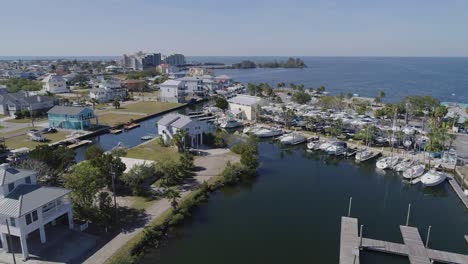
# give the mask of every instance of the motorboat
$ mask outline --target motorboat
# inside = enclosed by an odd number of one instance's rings
[[[147,136],[143,136],[139,139],[144,140],[146,140],[144,141],[152,139],[154,137],[150,135],[145,135]]]
[[[338,142],[334,142],[330,147],[326,149],[326,152],[330,155],[341,155],[345,153],[347,149],[347,145],[346,143],[341,141],[336,141]]]
[[[321,143],[319,147],[319,150],[326,151],[326,149],[327,149],[332,146],[332,142],[328,141],[324,141],[326,142]]]
[[[409,159],[405,159],[407,160],[404,160],[399,163],[394,167],[395,171],[400,172],[404,171],[410,168],[413,164],[414,163],[413,160]]]
[[[359,152],[358,151],[356,148],[347,148],[345,152],[343,154],[347,157],[351,157],[355,155],[355,154]]]
[[[399,157],[398,156],[395,156],[391,157],[384,157],[379,159],[376,163],[376,167],[379,169],[385,169],[392,168],[397,165],[399,161]]]
[[[447,176],[444,172],[436,170],[437,169],[431,169],[430,171],[425,174],[421,177],[421,183],[425,186],[431,187],[434,186],[441,184],[442,182],[446,180]]]
[[[307,148],[311,150],[318,150],[320,146],[322,143],[320,141],[316,141],[314,142],[310,142],[307,144]]]
[[[295,145],[300,144],[306,141],[306,139],[303,135],[296,133],[291,133],[283,135],[280,139],[280,142],[286,145]]]
[[[255,126],[248,126],[243,129],[243,133],[246,134],[253,134],[263,128],[264,127],[257,125],[253,125]]]
[[[409,168],[403,172],[403,177],[407,179],[412,179],[417,178],[423,175],[425,171],[425,166],[420,164],[418,164]]]
[[[222,122],[221,121],[220,127],[223,128],[227,129],[232,128],[236,128],[242,126],[242,124],[236,120],[234,119],[228,119],[230,120],[226,120]]]
[[[266,138],[279,136],[283,134],[283,132],[281,129],[275,128],[263,128],[253,133],[256,136],[260,138]]]
[[[366,149],[365,149],[356,153],[355,159],[357,162],[361,162],[366,161],[374,157],[374,152],[370,151]]]
[[[388,142],[388,138],[383,137],[381,136],[377,137],[376,136],[375,141],[378,145],[379,144],[384,145],[382,144],[387,144]]]

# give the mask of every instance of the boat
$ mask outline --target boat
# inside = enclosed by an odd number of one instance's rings
[[[440,184],[444,181],[446,180],[447,176],[445,173],[434,168],[435,169],[432,169],[421,177],[421,183],[425,186],[430,187],[435,186]]]
[[[398,156],[395,156],[391,157],[384,157],[379,159],[376,163],[376,167],[379,169],[385,169],[392,168],[397,165],[399,161],[399,157]]]
[[[306,139],[303,135],[296,133],[291,133],[283,135],[280,139],[279,139],[282,144],[289,145],[295,145],[303,143],[307,140]]]
[[[122,133],[123,130],[121,129],[111,129],[108,131],[112,134],[117,134]]]
[[[389,139],[381,136],[378,137],[376,137],[375,140],[376,143],[379,144],[384,145],[382,144],[387,144],[389,140],[387,140]]]
[[[129,123],[127,124],[123,127],[127,130],[134,129],[132,128],[140,127],[140,124],[136,123]]]
[[[326,150],[327,154],[332,155],[342,155],[346,152],[347,148],[347,144],[346,143],[341,141],[339,141],[332,143],[332,145],[328,148]]]
[[[425,171],[425,167],[426,166],[419,164],[411,167],[403,172],[403,177],[407,179],[412,179],[417,178],[423,175]]]
[[[254,126],[248,126],[243,129],[243,133],[246,134],[253,134],[263,128],[262,126],[256,125]]]
[[[153,136],[149,135],[145,135],[147,136],[143,136],[139,139],[144,140],[149,140],[153,138]]]
[[[6,160],[10,162],[12,162],[24,160],[28,158],[29,156],[30,149],[26,147],[22,147],[22,148],[15,149],[10,151],[8,155]]]
[[[254,135],[260,138],[266,138],[279,136],[283,134],[283,132],[281,129],[275,128],[263,128],[259,130],[255,132],[254,131]]]
[[[343,154],[347,157],[351,157],[355,155],[358,151],[358,149],[356,148],[347,148],[345,152]]]
[[[356,153],[355,160],[358,162],[363,162],[373,158],[377,156],[380,153],[375,153],[366,149],[365,149]]]
[[[405,159],[407,160],[404,160],[399,163],[394,167],[395,171],[400,172],[402,172],[410,168],[413,164],[414,163],[413,160],[409,159]]]
[[[221,121],[220,127],[223,128],[227,129],[232,128],[236,128],[242,126],[242,124],[236,120],[234,119],[228,119],[230,120],[226,120],[222,122]]]
[[[322,143],[318,141],[314,141],[316,142],[310,142],[307,144],[307,148],[311,150],[318,150],[319,147]]]

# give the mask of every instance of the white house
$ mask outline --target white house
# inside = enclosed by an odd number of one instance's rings
[[[48,75],[42,80],[43,84],[43,91],[45,92],[49,92],[54,94],[59,93],[68,93],[69,91],[67,87],[65,79],[61,76],[54,73]]]
[[[160,89],[160,98],[161,102],[178,102],[180,103],[185,102],[185,97],[187,94],[187,89],[184,82],[179,80],[166,80],[165,82],[159,85]]]
[[[255,119],[258,105],[262,106],[266,104],[266,103],[262,98],[254,96],[240,94],[236,96],[228,99],[229,106],[229,110],[238,118],[242,119],[251,120]]]
[[[62,188],[41,186],[37,184],[37,172],[29,170],[11,168],[7,163],[0,166],[0,226],[1,244],[4,251],[9,251],[8,233],[19,238],[24,259],[28,258],[29,254],[27,240],[30,233],[39,230],[41,243],[46,243],[46,224],[50,223],[55,226],[57,218],[67,217],[69,229],[73,229],[73,223],[72,204],[70,196],[70,190]]]
[[[214,132],[216,128],[213,123],[207,120],[201,120],[197,118],[193,118],[184,115],[171,113],[166,115],[158,121],[158,134],[161,135],[165,143],[168,144],[172,138],[174,134],[178,131],[182,129],[186,130],[190,141],[191,146],[198,146],[203,144],[203,133],[210,133]]]
[[[99,103],[113,101],[117,96],[121,99],[125,98],[127,94],[127,92],[125,88],[121,87],[121,84],[119,80],[111,79],[109,80],[101,80],[97,86],[91,89],[90,94],[89,93],[90,98],[96,99]]]

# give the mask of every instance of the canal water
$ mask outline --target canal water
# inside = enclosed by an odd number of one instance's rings
[[[435,188],[424,188],[419,185],[407,185],[399,174],[391,172],[380,172],[375,169],[375,160],[362,164],[355,164],[354,159],[332,158],[317,152],[308,152],[304,146],[286,148],[275,143],[263,142],[259,144],[260,162],[259,175],[254,181],[235,187],[225,188],[213,194],[209,200],[194,212],[191,219],[172,233],[170,238],[161,249],[156,249],[145,256],[143,263],[175,264],[180,263],[232,264],[245,263],[338,263],[339,255],[340,217],[347,214],[349,197],[353,196],[352,217],[359,218],[359,223],[364,225],[364,233],[366,237],[403,243],[398,226],[405,223],[408,204],[412,204],[410,225],[419,228],[422,238],[426,239],[427,226],[432,225],[429,247],[449,251],[468,254],[468,250],[463,235],[468,234],[468,216],[467,212],[449,185],[445,183]],[[376,253],[363,252],[361,256],[361,263],[403,264],[410,263],[406,258]]]
[[[108,151],[120,144],[121,145],[129,148],[134,147],[144,142],[141,137],[148,135],[157,136],[157,131],[156,122],[163,116],[156,116],[143,121],[139,123],[140,127],[123,132],[119,134],[103,134],[91,139],[94,143],[99,145],[104,151]],[[174,111],[182,114],[186,114],[192,111],[200,111],[203,107],[205,103],[201,103],[194,105],[190,105],[184,108]],[[75,150],[76,155],[75,158],[77,162],[84,160],[84,151],[91,145],[86,145]]]

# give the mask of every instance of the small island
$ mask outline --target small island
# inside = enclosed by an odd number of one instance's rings
[[[242,69],[263,68],[304,68],[308,66],[304,63],[304,61],[299,58],[294,58],[290,57],[287,61],[277,61],[262,63],[256,63],[252,61],[248,60],[245,60],[239,63],[234,64],[229,68],[236,69]]]

